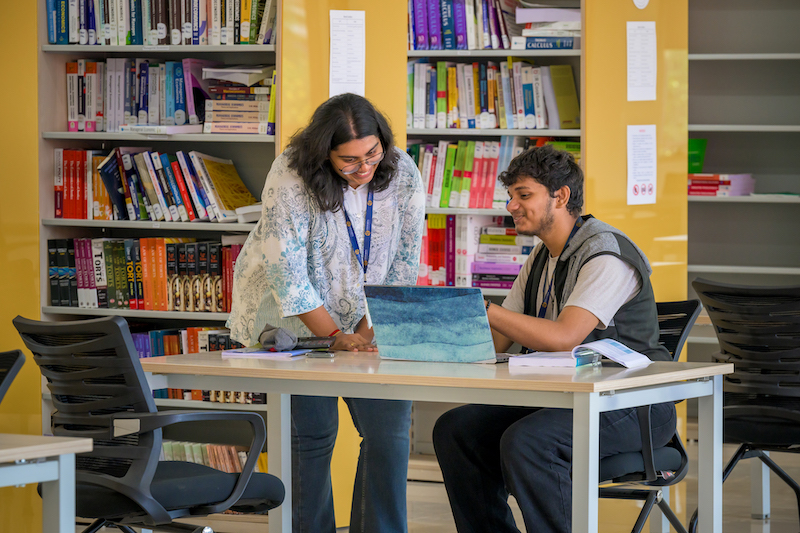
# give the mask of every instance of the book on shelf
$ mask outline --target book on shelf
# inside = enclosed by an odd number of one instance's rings
[[[121,133],[155,134],[165,135],[180,134],[187,134],[202,133],[204,127],[200,124],[190,125],[189,124],[177,125],[162,125],[140,124],[133,124],[129,125],[125,124],[120,126]]]
[[[263,85],[270,85],[271,81],[272,73],[275,67],[266,65],[236,65],[232,66],[204,67],[202,70],[202,78],[227,81],[243,85],[248,87],[264,81]]]
[[[560,49],[571,49],[580,47],[579,37],[567,36],[514,36],[511,41],[511,50],[537,50]]]
[[[755,181],[751,174],[728,174],[690,173],[688,176],[688,196],[746,196],[752,194],[755,188]]]
[[[602,339],[597,341],[581,344],[566,352],[534,352],[527,354],[517,355],[509,358],[509,367],[523,367],[527,366],[540,367],[575,367],[590,364],[596,364],[600,362],[601,358],[605,357],[627,368],[641,368],[649,365],[653,362],[645,355],[636,351],[613,339]]]
[[[559,22],[576,22],[580,25],[581,17],[581,10],[578,8],[559,8],[537,7],[516,7],[516,19],[517,23],[539,23],[544,22],[548,23]]]
[[[238,218],[235,212],[235,208],[256,204],[257,201],[248,190],[240,178],[232,161],[207,155],[193,150],[189,155],[199,177],[200,181],[208,196],[212,207],[219,222],[236,222]]]

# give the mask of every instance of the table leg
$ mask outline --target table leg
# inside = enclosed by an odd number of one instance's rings
[[[268,467],[269,473],[281,479],[285,487],[286,495],[282,505],[269,511],[269,517],[270,533],[291,533],[292,529],[291,472],[291,396],[288,394],[268,393],[267,398],[267,433]]]
[[[698,510],[698,530],[707,533],[721,533],[722,527],[722,376],[715,376],[711,378],[713,382],[713,394],[709,396],[703,396],[698,399]]]
[[[572,531],[576,533],[596,533],[598,529],[599,455],[599,399],[597,393],[574,393],[573,398],[573,447],[572,468],[573,472],[572,517]]]
[[[58,476],[55,480],[42,483],[43,516],[43,531],[58,533],[75,533],[75,454],[65,454],[53,459],[58,462]]]

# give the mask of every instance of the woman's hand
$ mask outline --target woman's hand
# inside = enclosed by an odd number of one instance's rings
[[[349,334],[340,333],[340,334],[336,336],[334,343],[331,347],[332,350],[347,351],[354,351],[352,352],[363,351],[372,352],[377,351],[377,347],[375,346],[363,336],[357,333]]]

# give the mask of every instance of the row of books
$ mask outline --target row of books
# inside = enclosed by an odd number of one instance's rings
[[[213,468],[228,473],[240,473],[247,459],[248,448],[239,446],[167,440],[162,440],[162,448],[159,461],[179,461],[192,462]],[[254,471],[259,472],[267,472],[267,452],[261,452]]]
[[[54,217],[70,219],[195,222],[206,221],[223,223],[245,221],[244,217],[236,212],[247,211],[249,206],[258,206],[257,202],[240,178],[232,161],[193,151],[186,153],[179,151],[173,155],[157,152],[145,147],[116,147],[108,154],[95,150],[54,149]]]
[[[148,330],[132,332],[132,336],[139,358],[144,358],[170,355],[189,354],[238,348],[244,348],[242,344],[230,339],[230,331],[226,328],[204,327],[189,327],[180,329],[170,329]],[[183,397],[182,393],[179,397]]]
[[[580,129],[580,108],[571,65],[536,66],[524,60],[508,56],[508,61],[490,62],[459,63],[444,61],[429,63],[427,58],[408,61],[407,126],[415,128],[506,129]]]
[[[46,0],[48,42],[52,44],[109,45],[138,45],[147,46],[170,45],[203,45],[274,44],[277,0]]]
[[[151,238],[129,239],[96,238],[54,239],[48,240],[48,270],[51,306],[95,309],[134,309],[158,311],[217,312],[230,312],[233,275],[236,260],[246,235],[223,236],[222,242],[197,242],[191,238]]]
[[[439,215],[429,214],[425,229],[417,285],[494,288],[509,289],[528,256],[539,241],[536,237],[518,235],[514,228],[506,225],[510,223],[509,218],[484,215]]]
[[[754,193],[755,185],[755,180],[751,174],[720,174],[698,173],[690,173],[688,176],[688,196],[746,196]]]
[[[241,116],[227,117],[226,113],[247,111],[255,116],[248,122],[261,122],[263,133],[274,134],[275,103],[270,106],[270,90],[275,80],[274,66],[261,65],[225,66],[218,62],[184,57],[181,61],[160,61],[142,58],[109,58],[105,61],[81,59],[66,63],[67,116],[67,130],[71,132],[90,132],[187,133],[216,132],[251,133],[253,128],[231,127],[226,128],[219,124],[243,122]],[[200,125],[212,121],[216,126],[204,128]]]
[[[580,141],[558,141],[548,137],[531,138],[514,136],[502,136],[500,141],[477,141],[471,140],[441,141],[436,145],[416,140],[408,140],[408,152],[418,165],[427,195],[426,206],[440,208],[469,208],[504,209],[507,198],[507,191],[497,177],[507,169],[511,160],[529,147],[550,144],[574,154],[579,163],[580,159]]]
[[[443,50],[507,49],[511,48],[511,37],[520,35],[521,28],[515,23],[512,12],[516,3],[512,0],[411,0],[409,4],[409,45],[412,50]]]

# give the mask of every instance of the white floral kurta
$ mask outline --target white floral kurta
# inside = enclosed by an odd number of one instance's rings
[[[296,315],[324,306],[340,329],[351,333],[365,313],[363,289],[364,273],[355,257],[345,223],[344,211],[322,212],[306,191],[303,181],[288,165],[287,157],[281,153],[272,164],[263,189],[261,218],[248,237],[236,261],[234,276],[231,313],[227,322],[232,338],[248,346],[256,343],[260,332],[266,323],[290,329],[299,335],[311,335]],[[400,156],[397,172],[387,189],[374,195],[373,223],[367,279],[368,284],[413,285],[417,279],[424,219],[424,195],[420,174],[412,159],[403,150],[395,149]],[[365,212],[353,213],[349,211],[360,248],[363,252]]]

